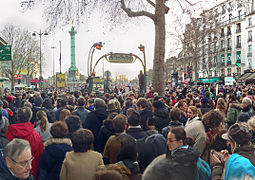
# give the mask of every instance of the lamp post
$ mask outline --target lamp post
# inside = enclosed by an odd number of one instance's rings
[[[51,47],[53,51],[53,85],[55,88],[55,81],[56,83],[55,78],[55,66],[54,53],[54,49],[57,47],[53,46]]]
[[[45,35],[45,36],[49,34],[46,32],[42,33],[41,30],[41,28],[39,33],[37,32],[33,32],[32,35],[33,36],[39,35],[40,43],[40,70],[39,85],[41,89],[43,77],[42,76],[42,70],[41,55],[41,36],[44,35]]]
[[[147,85],[146,81],[147,81],[146,75],[147,77],[146,68],[146,59],[145,50],[145,46],[141,44],[140,45],[138,48],[139,48],[142,53],[143,51],[144,63],[144,93],[146,93]]]
[[[93,56],[95,49],[101,50],[102,46],[103,48],[103,43],[101,42],[96,42],[98,43],[94,43],[90,49],[89,51],[87,64],[87,68],[89,83],[89,92],[93,91],[92,90],[93,83],[93,79],[92,74],[93,76],[92,68],[92,64]]]

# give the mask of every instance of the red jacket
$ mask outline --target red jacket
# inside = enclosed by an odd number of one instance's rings
[[[32,162],[32,168],[31,173],[34,177],[34,179],[36,179],[38,173],[40,161],[43,151],[43,144],[41,138],[38,133],[34,130],[34,125],[29,122],[25,122],[27,123],[23,123],[13,124],[9,125],[7,132],[5,134],[6,138],[10,141],[15,138],[19,138],[27,140],[30,143],[31,147],[32,155],[34,158],[34,160]]]

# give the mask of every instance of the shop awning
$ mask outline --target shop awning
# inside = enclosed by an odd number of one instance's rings
[[[245,79],[247,80],[255,80],[255,73],[251,73],[251,75],[250,76]]]
[[[238,80],[238,81],[241,80],[245,80],[254,74],[255,76],[255,73],[246,73],[241,76],[240,77]]]

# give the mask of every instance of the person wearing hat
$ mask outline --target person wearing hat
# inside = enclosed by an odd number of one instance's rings
[[[247,123],[243,122],[238,122],[240,123],[236,123],[229,128],[228,132],[222,135],[222,138],[228,141],[229,141],[230,145],[231,145],[231,149],[233,153],[237,153],[242,156],[250,160],[253,165],[255,166],[255,146],[251,143],[251,139],[252,135],[251,130],[248,125]]]
[[[107,104],[107,109],[105,110],[109,113],[116,112],[118,113],[118,109],[115,103],[116,102],[111,102]]]
[[[233,154],[229,156],[229,152],[226,150],[219,152],[212,151],[210,160],[212,167],[212,171],[213,179],[244,179],[247,177],[251,178],[255,178],[255,168],[254,164],[255,156],[254,146],[250,142],[251,135],[250,130],[246,122],[234,123],[229,129],[228,132],[222,135],[222,138],[226,140],[230,143]]]
[[[84,123],[82,124],[83,128],[86,128],[92,131],[93,134],[95,139],[97,140],[99,131],[101,126],[102,126],[103,122],[107,117],[108,114],[106,110],[106,104],[104,100],[100,98],[96,98],[94,102],[95,104],[95,110],[88,113],[87,117]],[[98,147],[97,141],[94,141],[94,147],[96,151]]]
[[[252,105],[252,101],[249,97],[245,97],[244,99],[243,97],[242,104],[242,111],[239,115],[237,119],[244,114],[246,114],[250,117],[252,117],[254,114],[253,106]],[[247,118],[246,123],[248,120]]]

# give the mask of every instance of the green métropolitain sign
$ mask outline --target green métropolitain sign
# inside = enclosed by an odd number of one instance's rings
[[[0,46],[0,61],[11,61],[12,60],[11,49],[11,45],[7,45],[5,46]]]
[[[109,62],[114,63],[133,63],[133,56],[129,54],[121,53],[112,53],[109,57]]]

